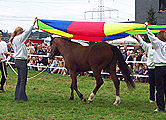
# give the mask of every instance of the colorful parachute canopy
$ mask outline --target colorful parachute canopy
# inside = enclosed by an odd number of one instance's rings
[[[144,24],[128,23],[115,23],[97,22],[87,22],[71,21],[53,20],[38,19],[38,29],[45,31],[49,33],[54,34],[72,39],[84,40],[94,42],[101,41],[112,40],[120,38],[125,37],[131,34],[139,34],[145,32],[146,35],[146,32],[144,28]]]
[[[148,29],[150,29],[153,33],[157,33],[161,31],[166,31],[166,25],[148,25]],[[125,32],[132,35],[139,34],[146,34],[146,31],[144,25],[143,27],[137,28],[133,30]]]

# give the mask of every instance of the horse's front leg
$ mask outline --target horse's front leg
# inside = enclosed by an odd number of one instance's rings
[[[92,93],[90,95],[88,101],[88,103],[92,102],[95,96],[95,94],[96,94],[98,90],[104,82],[103,82],[100,72],[98,73],[94,73],[96,72],[93,73],[96,80],[96,86]]]
[[[82,94],[80,92],[77,87],[77,72],[70,72],[71,80],[72,78],[71,91],[71,95],[70,100],[73,100],[74,98],[74,91],[72,90],[75,90],[81,100],[86,102],[86,99],[84,99]]]
[[[116,89],[116,100],[113,105],[117,105],[116,106],[121,102],[119,94],[119,88],[120,82],[117,78],[116,74],[111,74],[112,79],[114,83],[114,85]]]
[[[74,91],[72,85],[73,87],[73,81],[71,84],[71,88],[70,86],[71,90],[71,95],[69,100],[73,100],[74,98]]]

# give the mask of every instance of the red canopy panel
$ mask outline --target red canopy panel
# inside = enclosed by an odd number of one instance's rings
[[[27,39],[25,42],[26,45],[28,42],[37,43],[44,43],[44,39]]]

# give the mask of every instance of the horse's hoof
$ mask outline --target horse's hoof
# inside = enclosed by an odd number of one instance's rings
[[[88,103],[94,102],[89,100],[88,100],[87,104]]]
[[[70,96],[69,100],[74,100],[74,97]]]
[[[80,101],[85,102],[86,102],[86,99],[83,99]]]
[[[70,101],[71,100],[74,100],[70,98],[71,99],[67,99]]]
[[[122,101],[120,100],[116,101],[115,102],[113,105],[119,106],[117,105]]]
[[[115,103],[112,105],[119,106],[117,105],[119,104]]]

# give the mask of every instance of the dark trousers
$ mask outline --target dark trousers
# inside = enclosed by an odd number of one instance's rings
[[[26,89],[27,75],[28,71],[27,66],[27,60],[22,60],[22,59],[20,60],[16,59],[15,64],[16,69],[17,67],[18,73],[18,79],[15,91],[15,99],[13,100],[17,101],[22,100],[27,101],[28,99],[26,93]]]
[[[5,76],[6,75],[7,78],[7,71],[5,62],[0,62],[0,68],[2,77],[1,80],[1,87],[2,89],[4,85],[6,80]],[[3,67],[4,65],[4,69]],[[5,75],[3,74],[5,73]]]
[[[149,82],[150,96],[150,100],[156,101],[155,100],[155,69],[148,69]]]
[[[156,89],[157,91],[156,96],[156,100],[158,108],[162,110],[165,110],[165,107],[164,96],[166,92],[166,66],[158,66],[156,67],[155,68],[155,74],[156,78],[155,76],[156,80],[155,78],[156,82]]]

